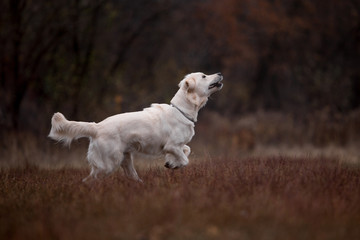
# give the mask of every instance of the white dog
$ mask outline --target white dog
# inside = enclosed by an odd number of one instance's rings
[[[133,165],[133,153],[138,152],[150,155],[159,154],[165,154],[166,163],[165,167],[174,169],[182,167],[188,164],[188,157],[190,153],[190,147],[186,145],[194,135],[194,125],[197,120],[198,112],[206,103],[211,94],[221,89],[223,76],[219,73],[211,75],[206,75],[202,73],[190,73],[179,84],[179,89],[171,101],[171,105],[165,104],[152,104],[150,107],[138,112],[125,113],[112,116],[98,123],[69,121],[60,113],[55,113],[52,118],[52,126],[49,137],[55,140],[62,141],[66,144],[70,144],[73,139],[77,139],[83,137],[88,137],[90,141],[87,158],[91,168],[90,175],[82,181],[84,181],[90,177],[96,177],[100,173],[110,173],[121,165],[127,176],[138,181],[141,181]]]

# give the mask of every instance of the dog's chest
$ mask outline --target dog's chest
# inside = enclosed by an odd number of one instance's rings
[[[170,139],[175,142],[177,143],[181,143],[185,144],[191,141],[191,140],[195,133],[194,128],[194,127],[187,125],[181,125],[174,128],[171,128],[170,133]]]

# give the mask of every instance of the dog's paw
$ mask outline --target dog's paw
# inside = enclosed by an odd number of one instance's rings
[[[166,162],[164,166],[165,167],[171,169],[176,169],[186,166],[184,165],[175,165],[173,162],[172,164],[168,162]]]
[[[164,166],[167,168],[172,169],[177,169],[180,167],[178,166],[177,166],[168,162],[166,162]]]
[[[172,164],[171,164],[168,162],[166,162],[164,166],[165,167],[171,169],[172,169]]]

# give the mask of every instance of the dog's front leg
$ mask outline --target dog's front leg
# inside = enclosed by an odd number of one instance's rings
[[[174,169],[180,168],[187,165],[189,162],[188,158],[187,157],[190,152],[190,148],[189,147],[185,145],[185,146],[178,148],[180,147],[169,147],[165,148],[166,153],[165,158],[166,160],[165,167],[169,168]]]
[[[187,158],[189,156],[191,152],[191,148],[187,145],[184,145],[183,147],[183,151]]]

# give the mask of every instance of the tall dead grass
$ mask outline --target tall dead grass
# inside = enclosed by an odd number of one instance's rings
[[[86,184],[81,183],[81,179],[88,174],[87,170],[76,169],[48,170],[31,167],[20,169],[2,170],[0,176],[0,239],[7,239],[238,239],[360,239],[360,167],[350,166],[334,159],[277,158],[259,158],[242,160],[226,158],[213,159],[209,158],[196,163],[192,162],[188,167],[175,171],[157,167],[143,168],[139,170],[145,184],[139,184],[125,178],[121,171],[101,180]]]
[[[196,134],[190,145],[192,149],[191,158],[203,158],[209,156],[222,156],[243,158],[252,157],[286,156],[293,157],[335,157],[347,162],[360,163],[360,110],[352,112],[346,115],[339,115],[325,109],[305,116],[299,117],[279,112],[259,112],[248,114],[238,117],[228,118],[212,112],[205,112],[200,115],[199,123],[195,127]],[[73,142],[69,149],[47,138],[48,131],[44,130],[44,132],[36,134],[24,131],[6,131],[0,132],[0,169],[24,167],[29,165],[47,169],[62,168],[87,168],[86,155],[88,140],[84,139]]]
[[[328,109],[301,116],[279,112],[263,111],[247,114],[237,117],[225,117],[216,113],[206,112],[200,116],[200,124],[196,126],[196,133],[193,143],[197,150],[205,149],[213,154],[222,155],[226,154],[230,156],[258,156],[262,157],[267,156],[285,155],[290,157],[297,156],[306,157],[331,156],[339,158],[345,161],[356,163],[360,163],[360,110],[345,114],[334,113]]]
[[[340,121],[328,121],[326,117],[302,123],[290,116],[272,113],[258,113],[230,121],[223,117],[204,114],[196,128],[197,134],[191,143],[192,151],[190,165],[183,169],[173,171],[163,168],[163,160],[136,165],[145,184],[139,184],[125,178],[121,171],[103,179],[85,185],[80,181],[89,173],[86,162],[87,140],[81,140],[73,143],[70,149],[47,139],[46,133],[36,135],[26,132],[0,132],[0,239],[191,239],[360,239],[360,164],[358,143],[359,139],[359,114],[352,114]]]

